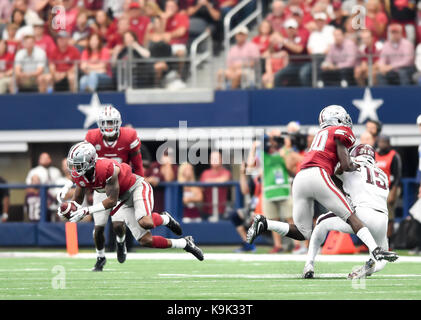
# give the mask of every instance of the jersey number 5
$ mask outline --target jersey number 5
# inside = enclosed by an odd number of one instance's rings
[[[330,133],[326,130],[322,130],[324,131],[319,131],[314,138],[312,144],[310,148],[310,151],[324,151],[325,147],[328,137],[328,133]]]

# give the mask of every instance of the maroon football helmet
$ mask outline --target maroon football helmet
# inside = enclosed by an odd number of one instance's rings
[[[374,163],[375,161],[375,152],[374,148],[370,145],[366,144],[359,144],[352,149],[350,153],[350,156],[356,158],[360,156],[364,156],[367,160],[372,160],[371,163]]]

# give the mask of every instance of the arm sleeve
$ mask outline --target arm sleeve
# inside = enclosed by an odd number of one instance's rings
[[[393,177],[393,179],[391,179],[391,183],[390,187],[392,187],[399,184],[401,179],[402,171],[402,165],[400,156],[396,153],[394,157],[393,158],[391,165],[391,177]]]
[[[131,157],[130,161],[132,165],[133,169],[133,172],[138,175],[143,177],[144,175],[143,162],[140,150],[139,149],[139,153]]]
[[[334,135],[334,139],[336,139],[340,141],[346,148],[349,148],[353,146],[356,140],[354,135],[351,129],[346,127],[339,127],[335,129]]]

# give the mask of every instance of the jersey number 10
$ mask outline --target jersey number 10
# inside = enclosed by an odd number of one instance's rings
[[[324,151],[326,143],[328,138],[328,134],[329,134],[328,130],[321,130],[323,131],[319,131],[314,138],[312,144],[310,148],[310,151]]]

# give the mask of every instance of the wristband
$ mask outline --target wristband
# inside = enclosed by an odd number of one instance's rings
[[[104,211],[106,210],[102,202],[100,202],[98,203],[88,207],[88,210],[89,214],[92,214],[97,212]]]

